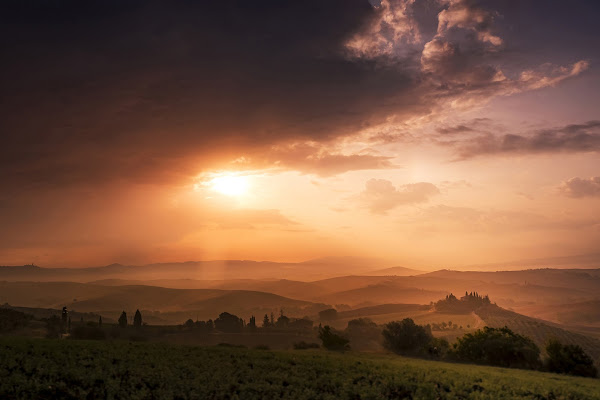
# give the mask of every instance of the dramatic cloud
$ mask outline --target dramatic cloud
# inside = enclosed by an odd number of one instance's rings
[[[448,8],[440,12],[438,17],[439,21],[438,30],[438,35],[446,35],[453,27],[469,30],[475,32],[478,40],[482,42],[489,42],[491,45],[498,46],[503,43],[502,39],[492,33],[493,20],[494,16],[492,12],[483,9],[476,6],[476,2],[471,0],[443,0],[440,2],[448,4]]]
[[[460,158],[465,159],[483,155],[504,154],[525,154],[571,152],[595,152],[600,150],[600,121],[590,121],[583,124],[574,124],[552,129],[540,130],[527,135],[513,134],[507,134],[499,136],[490,133],[463,140],[444,142],[448,145],[454,146]]]
[[[476,0],[445,0],[441,2],[448,7],[438,14],[438,27],[436,35],[425,44],[421,56],[421,68],[431,86],[431,94],[439,105],[448,109],[480,106],[494,97],[508,95],[555,85],[566,79],[577,75],[589,68],[589,62],[582,60],[568,66],[558,66],[546,63],[538,67],[519,71],[509,71],[516,77],[510,78],[498,61],[503,45],[503,40],[494,33],[494,13],[481,7]]]
[[[600,176],[598,177],[583,178],[575,177],[570,179],[562,183],[559,187],[559,191],[565,195],[571,197],[575,198],[590,197],[600,197]]]
[[[273,145],[331,142],[379,125],[396,124],[412,118],[446,112],[456,107],[479,105],[493,97],[554,85],[585,70],[588,64],[582,61],[567,67],[548,66],[513,72],[516,78],[507,78],[495,61],[504,44],[494,29],[494,13],[469,0],[441,1],[428,9],[414,0],[349,0],[168,2],[74,1],[48,2],[29,0],[21,2],[2,2],[0,18],[3,28],[0,49],[5,56],[0,68],[3,97],[0,115],[0,179],[4,191],[119,181],[165,183],[182,182],[204,170],[219,167],[231,161],[260,152],[268,159]],[[342,152],[319,155],[305,162],[288,162],[289,168],[306,168],[304,172],[333,174],[353,169],[388,167],[387,160]],[[438,15],[434,38],[425,38],[426,22]]]
[[[257,148],[267,152],[273,144],[309,140],[323,141],[359,131],[363,127],[382,122],[387,115],[409,113],[416,101],[409,95],[417,83],[403,68],[379,68],[374,62],[347,59],[345,43],[378,16],[376,11],[366,0],[353,0],[285,2],[266,0],[258,2],[235,1],[219,2],[138,2],[102,1],[49,3],[37,1],[3,3],[0,14],[5,28],[0,44],[3,54],[9,54],[0,67],[4,99],[0,119],[0,178],[4,185],[64,185],[91,180],[170,181],[184,179],[220,161],[234,159]],[[40,34],[31,34],[31,25],[37,26]]]
[[[440,193],[439,189],[431,183],[421,182],[411,184],[403,185],[397,188],[390,181],[382,179],[369,179],[365,185],[365,189],[359,194],[358,200],[374,214],[385,214],[392,209],[402,205],[421,203],[426,202],[433,196]]]
[[[371,2],[376,6],[376,16],[364,29],[353,35],[346,45],[351,57],[377,59],[375,58],[404,59],[416,50],[417,44],[422,40],[417,23],[413,17],[411,9],[416,0],[383,0]]]

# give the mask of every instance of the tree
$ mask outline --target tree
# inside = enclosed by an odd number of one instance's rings
[[[249,320],[247,327],[250,330],[255,330],[256,328],[256,319],[254,315],[252,315]]]
[[[350,350],[349,340],[344,337],[333,332],[330,326],[326,326],[319,329],[319,338],[322,342],[323,347],[329,350],[338,351]]]
[[[100,316],[99,315],[98,326],[99,327],[101,328],[102,326],[102,317]]]
[[[266,313],[263,319],[263,322],[262,327],[265,328],[270,326],[269,318],[267,314]]]
[[[289,325],[290,319],[286,316],[282,314],[278,317],[276,324],[277,327],[280,328],[285,328]]]
[[[63,306],[62,311],[61,317],[62,327],[61,329],[62,333],[65,333],[70,330],[70,325],[67,329],[68,319],[70,319],[68,316],[68,311],[66,306]]]
[[[216,329],[217,329],[223,332],[232,333],[237,333],[242,331],[243,325],[243,320],[235,315],[226,312],[222,312],[219,316],[214,322]]]
[[[384,347],[398,354],[424,354],[427,350],[430,343],[433,337],[430,330],[425,327],[415,324],[412,319],[408,318],[399,321],[394,321],[390,322],[385,325],[382,333],[384,338]]]
[[[142,316],[139,310],[138,308],[134,316],[134,320],[133,324],[135,328],[141,328],[142,326]]]
[[[515,333],[507,327],[501,328],[491,328],[486,326],[482,330],[478,330],[473,333],[467,333],[462,338],[458,338],[457,342],[454,346],[453,355],[460,360],[489,365],[504,367],[534,369],[539,367],[540,363],[540,351],[536,344],[529,338]]]
[[[118,323],[121,328],[126,328],[128,324],[127,315],[125,311],[123,311],[118,320]]]
[[[588,377],[596,377],[598,373],[593,361],[584,351],[579,345],[564,345],[555,339],[551,339],[546,346],[546,350],[548,357],[545,363],[545,367],[548,371],[558,373],[565,374]]]
[[[190,318],[184,323],[184,327],[191,329],[195,327],[195,325],[194,321]]]

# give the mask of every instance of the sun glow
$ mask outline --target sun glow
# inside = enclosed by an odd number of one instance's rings
[[[213,190],[225,195],[230,196],[240,196],[246,193],[249,187],[248,176],[227,175],[214,177],[209,183],[209,187]]]

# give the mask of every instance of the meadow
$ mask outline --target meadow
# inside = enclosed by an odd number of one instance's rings
[[[195,399],[465,399],[600,399],[600,385],[597,379],[579,378],[546,373],[420,360],[388,355],[374,355],[351,353],[332,353],[321,350],[276,351],[225,346],[200,347],[147,342],[50,340],[18,338],[0,338],[0,398],[73,399],[77,398],[138,399],[166,398]]]

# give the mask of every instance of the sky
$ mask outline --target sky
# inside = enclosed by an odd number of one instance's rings
[[[0,192],[0,265],[85,266],[220,259],[295,261],[327,256],[379,257],[407,267],[449,267],[532,258],[555,257],[597,252],[600,235],[600,37],[596,20],[600,7],[597,1],[355,0],[158,1],[76,0],[6,0],[0,6]]]

